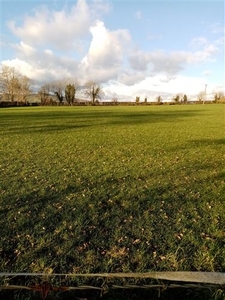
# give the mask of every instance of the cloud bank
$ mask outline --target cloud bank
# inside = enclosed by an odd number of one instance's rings
[[[223,41],[219,38],[212,43],[202,36],[191,39],[188,50],[172,51],[166,51],[162,49],[149,51],[141,49],[136,45],[131,33],[127,28],[108,29],[103,20],[112,8],[108,3],[99,1],[87,2],[83,0],[78,0],[76,4],[59,10],[51,10],[46,6],[39,6],[32,15],[26,15],[22,23],[18,24],[14,21],[8,21],[8,27],[19,42],[15,42],[10,45],[15,52],[15,58],[1,63],[16,67],[20,72],[41,84],[54,80],[69,77],[76,77],[82,84],[89,80],[93,80],[102,84],[105,88],[106,98],[115,97],[119,99],[133,99],[136,95],[156,97],[160,93],[164,93],[166,98],[175,93],[189,93],[191,88],[192,94],[198,93],[200,88],[204,86],[206,76],[210,76],[211,71],[207,69],[201,78],[192,77],[188,78],[182,72],[190,67],[209,61],[213,61],[217,53],[221,51]],[[141,12],[137,10],[135,18],[139,20],[143,18]],[[212,29],[219,31],[218,25]]]

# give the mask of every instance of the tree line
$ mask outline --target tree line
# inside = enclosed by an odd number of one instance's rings
[[[81,87],[76,79],[64,79],[62,80],[52,81],[41,86],[38,91],[38,94],[42,105],[51,104],[54,102],[53,98],[57,98],[59,105],[62,105],[65,100],[69,105],[72,105],[77,101],[76,94],[79,89],[84,96],[84,97],[89,99],[94,104],[95,102],[100,100],[104,93],[101,87],[98,83],[91,81],[86,82],[86,84]],[[32,80],[18,72],[14,67],[3,65],[0,74],[0,92],[4,100],[14,102],[27,102],[27,96],[32,92],[31,88]]]
[[[68,105],[72,105],[79,101],[76,96],[79,90],[86,99],[90,99],[91,103],[94,104],[100,100],[104,94],[102,88],[98,83],[91,81],[86,82],[83,86],[79,85],[78,79],[68,79],[58,80],[47,83],[41,86],[38,91],[38,95],[40,99],[41,105],[51,105],[58,102],[61,106],[65,101]],[[27,98],[30,93],[32,93],[31,87],[32,83],[32,80],[26,76],[23,75],[14,68],[3,64],[0,74],[0,95],[3,100],[12,102],[27,103]],[[188,101],[187,95],[177,94],[173,99],[173,103],[182,103],[186,104]],[[220,102],[225,100],[223,92],[219,92],[214,94],[214,102]],[[204,102],[206,99],[206,91],[201,91],[198,96],[198,101]],[[162,104],[163,101],[161,96],[156,96],[156,104]],[[135,100],[136,104],[140,103],[140,97],[137,96]],[[113,98],[111,103],[117,102],[117,98]],[[147,97],[145,97],[144,102],[148,103],[147,102]],[[57,98],[57,102],[53,100]]]

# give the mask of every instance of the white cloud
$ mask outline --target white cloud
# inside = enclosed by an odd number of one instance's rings
[[[212,73],[213,72],[209,70],[205,70],[203,73],[204,76],[210,76]]]
[[[196,37],[191,40],[190,45],[191,47],[195,48],[200,46],[205,45],[209,42],[208,41],[206,37],[200,36],[201,37]]]
[[[149,41],[158,40],[162,40],[163,37],[162,34],[150,34],[152,33],[148,34],[147,38]]]
[[[135,16],[136,19],[141,20],[142,18],[142,14],[140,10],[138,11],[136,11]]]
[[[12,64],[15,63],[17,68],[23,71],[28,76],[30,75],[29,68],[33,69],[31,78],[35,78],[39,81],[59,79],[65,76],[70,77],[76,75],[84,78],[84,74],[83,66],[79,65],[77,56],[81,56],[82,51],[86,50],[88,38],[90,38],[90,26],[94,31],[94,25],[98,16],[109,11],[110,7],[108,3],[99,0],[90,2],[87,4],[85,0],[79,0],[70,9],[66,7],[59,11],[50,10],[45,6],[38,7],[33,15],[27,15],[20,26],[13,21],[8,23],[9,27],[16,37],[21,39],[20,43],[11,45],[16,51],[17,60],[12,60]],[[95,38],[91,46],[90,53],[94,72],[94,67],[104,67],[103,65],[107,60],[106,50],[105,52],[105,61],[98,61],[103,53],[97,55],[101,48],[97,49],[96,33]],[[100,76],[103,81],[113,74],[103,69],[99,71]],[[123,38],[125,37],[117,32],[113,40],[113,32],[109,41],[116,44],[117,39],[116,36]],[[112,61],[108,50],[108,63]],[[105,42],[104,46],[108,46]],[[83,52],[83,56],[87,52]],[[29,64],[30,68],[27,67]]]
[[[193,52],[187,52],[186,55],[187,55],[186,58],[188,63],[200,63],[206,61],[212,61],[214,60],[214,56],[219,50],[220,49],[213,44],[207,44],[203,49],[192,53]]]
[[[21,42],[12,45],[16,52],[17,59],[3,62],[15,67],[23,74],[41,83],[76,76],[82,85],[86,80],[93,80],[104,84],[107,97],[117,97],[124,100],[134,100],[139,94],[142,98],[148,96],[153,98],[160,94],[166,98],[177,93],[198,94],[205,82],[205,77],[210,75],[210,66],[204,65],[204,69],[200,71],[200,77],[191,78],[182,76],[186,68],[199,65],[215,59],[216,55],[224,46],[224,39],[218,36],[214,41],[210,41],[203,36],[195,37],[184,51],[148,50],[136,49],[130,33],[127,29],[109,30],[101,19],[101,15],[109,12],[110,6],[104,2],[98,0],[90,2],[79,0],[70,10],[66,5],[63,10],[55,11],[49,9],[45,6],[39,7],[33,15],[26,16],[23,23],[19,25],[13,21],[9,22],[9,27]],[[162,39],[162,35],[148,36],[148,39]],[[141,19],[141,11],[136,11],[136,17]]]
[[[52,50],[49,49],[45,49],[44,52],[45,54],[50,55],[54,55]]]
[[[14,67],[17,70],[23,75],[25,75],[31,79],[37,80],[42,78],[46,76],[46,70],[44,69],[37,69],[35,66],[35,68],[31,65],[28,63],[17,58],[15,59],[2,61],[2,65],[6,65],[10,67]]]
[[[120,73],[118,77],[118,79],[121,83],[126,85],[131,86],[138,83],[142,81],[146,76],[145,72],[134,72],[130,70],[122,70],[124,71]]]
[[[215,45],[222,48],[223,51],[224,49],[224,36],[221,37],[214,41],[214,45]]]
[[[37,61],[34,63],[33,61],[27,62],[18,58],[12,60],[8,60],[2,61],[2,65],[7,65],[11,67],[15,67],[21,74],[25,75],[34,81],[35,81],[41,85],[47,82],[50,82],[54,80],[66,78],[70,77],[74,77],[78,68],[78,63],[74,60],[63,57],[56,57],[48,51],[42,55],[37,55]]]
[[[206,46],[204,45],[208,44],[208,40],[204,37],[200,36],[202,37],[196,37],[192,39],[190,43],[190,47],[195,50],[199,48],[199,47]]]
[[[145,52],[140,50],[136,51],[135,51],[130,55],[129,60],[130,66],[131,66],[133,70],[140,71],[144,71],[148,69],[148,64],[152,63],[151,62],[150,53]]]
[[[170,76],[176,74],[181,70],[184,68],[185,57],[184,53],[180,52],[180,53],[173,52],[171,53],[167,53],[163,51],[157,51],[149,52],[137,51],[132,54],[129,58],[130,65],[132,69],[142,71],[146,71],[146,70],[150,71],[151,74],[161,73],[165,73]]]
[[[160,75],[147,77],[140,82],[136,83],[131,86],[114,81],[110,81],[107,85],[105,91],[107,97],[107,91],[109,96],[112,95],[112,90],[119,100],[134,101],[136,96],[140,96],[142,101],[144,101],[144,98],[147,97],[149,101],[155,101],[156,97],[160,95],[165,100],[172,100],[176,94],[187,94],[187,96],[192,98],[197,96],[199,92],[203,90],[205,86],[205,78],[197,77],[189,77],[178,75],[173,79],[168,82],[166,75]],[[211,89],[214,87],[210,87]]]
[[[223,25],[217,22],[217,23],[212,24],[209,29],[210,29],[211,32],[215,34],[225,33],[225,28],[223,23]]]
[[[139,71],[147,71],[151,74],[156,74],[160,73],[167,74],[168,78],[177,74],[191,64],[192,65],[201,63],[207,61],[214,61],[214,55],[220,50],[216,45],[208,43],[205,39],[196,40],[196,41],[198,45],[200,41],[204,46],[203,48],[197,51],[178,51],[166,52],[162,50],[147,52],[140,50],[133,51],[129,58],[130,67],[134,70]]]
[[[27,44],[38,45],[50,45],[56,49],[61,50],[65,49],[67,50],[76,48],[76,41],[82,38],[89,33],[89,28],[98,15],[102,12],[106,12],[109,6],[105,3],[100,2],[96,2],[95,5],[87,5],[86,0],[78,0],[76,4],[70,9],[65,7],[62,11],[55,11],[49,10],[45,5],[38,8],[33,16],[27,16],[21,26],[17,26],[16,21],[11,21],[7,24],[13,33]]]
[[[33,47],[27,44],[22,41],[18,44],[14,44],[13,46],[19,53],[23,53],[24,57],[29,57],[35,54],[36,53],[36,49]]]
[[[113,31],[108,30],[105,26],[103,22],[97,21],[95,25],[90,28],[90,31],[92,35],[92,39],[90,45],[88,53],[83,59],[81,63],[80,68],[93,79],[100,81],[105,81],[116,77],[121,69],[123,62],[123,58],[124,52],[131,39],[129,32],[126,30],[120,29]]]

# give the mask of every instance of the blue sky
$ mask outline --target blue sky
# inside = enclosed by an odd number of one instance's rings
[[[106,99],[118,98],[120,100],[134,100],[136,96],[153,100],[160,94],[164,100],[169,100],[177,94],[186,94],[191,98],[196,98],[200,92],[204,90],[206,83],[208,97],[219,91],[224,91],[224,1],[174,1],[166,0],[125,1],[114,0],[110,1],[96,0],[61,1],[57,0],[39,1],[1,0],[0,5],[1,10],[0,39],[1,48],[0,63],[15,67],[22,73],[32,79],[36,88],[45,83],[66,78],[73,78],[81,85],[90,80],[100,83],[104,89]]]

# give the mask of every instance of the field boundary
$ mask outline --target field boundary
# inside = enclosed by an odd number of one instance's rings
[[[138,278],[142,279],[146,278],[153,279],[157,279],[173,281],[191,282],[200,283],[208,283],[212,284],[225,285],[225,273],[217,272],[211,272],[179,271],[170,271],[166,272],[155,272],[133,273],[85,273],[87,274],[81,273],[67,273],[69,274],[63,273],[22,273],[0,272],[0,277],[24,276],[28,276],[51,277],[62,276],[69,277],[91,277],[114,278]]]
[[[183,288],[188,289],[211,289],[218,288],[224,292],[225,292],[225,273],[215,272],[199,272],[177,271],[175,272],[156,272],[134,273],[90,273],[84,274],[78,273],[74,274],[42,273],[0,273],[0,277],[9,279],[17,277],[38,277],[43,279],[41,283],[30,285],[21,285],[9,284],[9,282],[0,286],[0,290],[28,290],[41,293],[41,300],[46,300],[50,292],[60,292],[80,290],[94,290],[100,292],[100,296],[106,293],[111,289],[156,289],[160,292],[169,289]],[[50,282],[51,277],[67,277],[65,278],[74,277],[96,277],[104,279],[101,286],[86,285],[70,286],[53,286]],[[153,279],[158,281],[156,283],[148,284],[117,284],[109,283],[107,279],[114,279],[119,278],[123,279],[127,278],[140,279]]]

